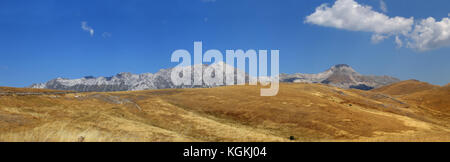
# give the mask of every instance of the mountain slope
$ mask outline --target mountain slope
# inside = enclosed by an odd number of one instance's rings
[[[376,92],[380,92],[385,94],[394,95],[402,95],[409,94],[417,92],[439,88],[439,86],[433,85],[425,82],[421,82],[417,80],[406,80],[408,81],[403,81],[395,83],[389,85],[374,89],[372,91]]]
[[[448,86],[445,86],[441,87],[435,87],[413,93],[407,94],[403,96],[399,97],[402,99],[406,101],[411,103],[415,103],[415,104],[425,108],[429,108],[438,111],[448,113],[450,116],[450,87]]]
[[[386,94],[385,96],[388,98],[395,98],[398,102],[407,103],[406,108],[412,107],[411,104],[418,108],[415,112],[420,112],[421,117],[429,117],[437,119],[436,123],[442,123],[446,125],[450,124],[450,86],[439,86],[430,84],[425,82],[421,82],[417,80],[408,80],[381,87],[370,91],[372,92]]]

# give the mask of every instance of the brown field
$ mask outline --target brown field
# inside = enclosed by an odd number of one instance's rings
[[[56,94],[49,93],[55,91],[9,88],[0,88],[0,91],[19,92],[36,91],[49,92],[41,95],[0,95],[0,141],[169,141],[376,141],[450,141],[450,86],[439,87],[416,81],[405,81],[370,91],[348,90],[320,84],[286,83],[281,84],[279,94],[274,97],[261,97],[259,91],[261,87],[255,86],[231,86],[214,88],[153,90],[126,92],[104,92]],[[289,140],[292,135],[296,140]]]
[[[0,87],[0,93],[7,93],[14,92],[19,93],[23,92],[38,93],[44,93],[61,92],[72,92],[70,91],[53,90],[46,89],[42,89],[26,88],[22,88],[6,87]]]

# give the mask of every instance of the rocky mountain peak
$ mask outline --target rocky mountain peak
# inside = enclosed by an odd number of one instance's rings
[[[116,76],[116,77],[121,78],[128,78],[132,76],[133,74],[129,72],[120,72],[122,73],[118,73]]]
[[[359,73],[358,73],[350,66],[346,64],[338,64],[333,66],[328,70],[331,71],[335,73],[342,73],[350,75],[359,75]]]
[[[327,70],[321,73],[315,74],[304,74],[300,73],[294,74],[284,74],[280,76],[280,80],[286,82],[297,82],[314,83],[318,83],[327,84],[342,88],[353,88],[367,90],[400,81],[399,79],[393,77],[385,76],[368,76],[362,75],[354,70],[352,67],[346,64],[338,64],[333,66]]]
[[[331,67],[337,68],[341,68],[345,67],[349,68],[351,67],[347,64],[338,64]]]

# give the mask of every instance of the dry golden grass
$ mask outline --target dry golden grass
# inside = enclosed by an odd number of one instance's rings
[[[408,80],[406,81],[405,81],[394,83],[390,85],[385,86],[371,90],[371,91],[376,92],[378,92],[390,95],[402,95],[409,94],[417,92],[419,92],[427,90],[439,88],[439,86],[430,84],[425,82],[421,82],[416,80]]]
[[[431,117],[439,120],[435,122],[450,124],[450,84],[440,87],[441,86],[432,85],[427,83],[413,80],[406,81],[397,83],[376,89],[371,91],[392,95],[398,99],[407,103],[413,105],[418,108],[418,111],[421,111],[423,116],[433,116]]]
[[[0,87],[0,93],[9,92],[36,92],[34,93],[43,92],[72,92],[70,91],[54,90],[46,89],[42,89],[26,88],[22,88],[6,87]]]
[[[163,141],[289,141],[289,136],[294,136],[297,141],[450,141],[449,118],[448,107],[434,108],[421,106],[421,104],[402,98],[396,98],[377,92],[354,90],[346,90],[319,84],[294,84],[282,83],[277,97],[261,97],[259,91],[261,87],[253,86],[233,86],[199,89],[174,89],[125,92],[61,94],[56,95],[0,96],[0,141]],[[449,101],[444,102],[435,106],[446,105]],[[446,94],[445,90],[434,97]]]

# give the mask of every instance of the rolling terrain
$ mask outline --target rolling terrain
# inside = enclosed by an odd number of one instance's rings
[[[170,89],[112,92],[55,93],[60,91],[39,89],[40,94],[27,95],[14,93],[31,91],[36,89],[7,88],[3,86],[0,91],[9,91],[0,95],[0,141],[164,141],[450,141],[450,86],[436,86],[421,82],[409,80],[366,91],[355,89],[343,89],[324,84],[312,83],[281,83],[278,95],[274,97],[260,97],[260,86],[227,86],[211,88]]]

